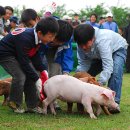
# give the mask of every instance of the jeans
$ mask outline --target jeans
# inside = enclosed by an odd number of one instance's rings
[[[38,102],[38,96],[36,92],[36,90],[35,83],[28,77],[26,77],[26,76],[17,60],[16,61],[15,57],[9,57],[4,60],[2,60],[1,59],[0,64],[12,77],[12,81],[10,93],[9,97],[9,101],[13,101],[14,102],[18,105],[21,106],[21,105],[23,101],[23,91],[25,95],[25,100],[27,107],[33,108],[37,106]]]
[[[117,51],[113,53],[113,73],[112,73],[110,78],[108,82],[108,87],[112,90],[116,92],[115,100],[119,105],[120,103],[121,97],[122,81],[123,73],[123,69],[126,59],[126,57],[127,53],[125,49],[122,48]],[[102,71],[102,61],[100,60],[93,60],[92,64],[89,70],[88,69],[88,73],[92,75],[92,76],[96,76],[98,74]]]

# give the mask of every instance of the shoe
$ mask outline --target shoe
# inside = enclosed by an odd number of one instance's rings
[[[118,107],[115,109],[108,109],[111,114],[115,114],[120,113],[120,108],[118,104]]]
[[[55,110],[62,110],[56,101],[55,100],[54,105]]]
[[[8,104],[9,107],[16,113],[20,113],[21,114],[25,112],[26,111],[22,108],[20,107],[22,106],[20,106],[14,102],[12,101],[11,100]]]
[[[36,108],[26,108],[28,109],[24,112],[29,113],[35,113],[42,114],[43,113],[43,109],[39,107],[34,107]]]

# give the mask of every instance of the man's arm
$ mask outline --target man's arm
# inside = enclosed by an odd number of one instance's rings
[[[110,42],[112,41],[109,40],[105,41],[107,40],[103,40],[98,44],[98,48],[102,62],[103,69],[102,67],[103,71],[100,73],[99,80],[98,78],[99,83],[103,84],[104,86],[106,83],[109,79],[113,71],[113,61],[112,54],[112,50],[110,46]]]

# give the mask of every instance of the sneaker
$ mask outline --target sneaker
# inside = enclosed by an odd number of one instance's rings
[[[108,109],[111,114],[121,113],[120,112],[120,108],[118,104],[118,107],[115,109]]]
[[[56,101],[54,103],[54,108],[57,110],[62,110]]]
[[[42,114],[43,113],[43,109],[39,107],[34,107],[36,108],[26,108],[28,109],[24,112],[29,113],[35,113]]]
[[[8,104],[9,107],[16,113],[20,113],[21,114],[25,112],[26,111],[22,108],[20,107],[22,106],[20,106],[14,102],[12,101],[11,100]]]

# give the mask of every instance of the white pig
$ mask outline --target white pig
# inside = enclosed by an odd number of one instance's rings
[[[96,85],[88,83],[83,82],[76,78],[71,76],[65,75],[59,75],[52,77],[45,82],[44,87],[44,92],[45,92],[47,97],[43,102],[44,106],[43,111],[44,114],[47,114],[47,106],[50,105],[51,110],[52,114],[56,115],[55,109],[54,108],[53,103],[57,98],[63,101],[70,102],[82,103],[84,107],[89,114],[91,118],[98,118],[94,115],[92,107],[93,102],[95,105],[95,102],[98,106],[102,105],[106,106],[110,108],[115,108],[119,105],[114,101],[115,92],[106,88],[100,87]]]

